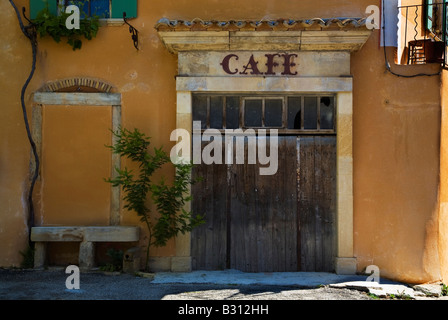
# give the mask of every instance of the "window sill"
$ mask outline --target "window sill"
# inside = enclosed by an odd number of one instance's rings
[[[104,26],[112,26],[110,27],[121,26],[125,24],[125,23],[123,19],[117,18],[113,19],[111,18],[109,19],[99,19],[99,25],[103,27]]]

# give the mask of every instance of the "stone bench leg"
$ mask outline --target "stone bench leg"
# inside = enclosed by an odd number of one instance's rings
[[[91,269],[94,265],[94,256],[95,246],[93,242],[85,241],[84,241],[80,243],[79,256],[79,265],[80,269],[86,271]]]
[[[46,255],[47,243],[45,242],[37,242],[35,243],[34,254],[34,268],[37,269],[42,269],[45,267],[46,261]]]

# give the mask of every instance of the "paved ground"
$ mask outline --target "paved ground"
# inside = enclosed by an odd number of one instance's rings
[[[246,274],[238,272],[194,272],[189,274],[161,273],[147,277],[122,274],[105,274],[100,272],[80,273],[80,290],[70,290],[66,288],[66,280],[69,275],[64,270],[50,271],[8,270],[2,269],[0,273],[0,299],[7,300],[171,300],[188,299],[199,300],[250,299],[278,300],[323,299],[370,299],[367,295],[355,290],[324,287],[317,288],[321,285],[337,282],[337,277],[331,274],[310,277],[305,275],[295,274]]]
[[[235,271],[178,273],[160,273],[142,276],[123,274],[110,275],[99,272],[80,273],[80,289],[66,289],[66,281],[68,276],[63,269],[47,271],[0,269],[0,306],[3,314],[8,314],[8,309],[18,315],[34,317],[41,312],[45,317],[72,318],[98,317],[129,318],[143,315],[147,317],[163,315],[165,319],[191,318],[228,319],[255,318],[260,319],[286,319],[312,315],[320,318],[333,317],[338,313],[349,315],[361,310],[364,315],[383,317],[386,311],[389,316],[396,312],[398,317],[414,316],[424,308],[421,304],[402,300],[392,301],[388,298],[377,298],[367,292],[371,289],[381,291],[377,283],[368,283],[365,276],[339,276],[327,273],[268,273],[252,274]],[[381,288],[388,288],[389,292],[402,293],[403,284],[389,283],[381,278]],[[425,295],[415,295],[416,291],[404,285],[414,295],[413,299],[442,300],[446,297],[429,297]],[[431,313],[438,307],[443,315],[443,302],[430,305]]]
[[[177,273],[162,273],[139,276],[124,274],[105,274],[100,272],[80,273],[80,288],[71,290],[66,288],[66,281],[68,276],[63,269],[48,271],[43,271],[0,269],[0,300],[369,300],[376,296],[367,294],[368,288],[364,285],[373,286],[366,282],[366,276],[342,276],[329,273],[265,273],[255,274],[232,271]],[[388,282],[398,297],[400,291],[404,296],[404,285],[396,283]],[[424,298],[431,299],[427,295],[413,296],[414,289],[408,288],[414,299]],[[383,287],[387,284],[386,280],[379,281]]]

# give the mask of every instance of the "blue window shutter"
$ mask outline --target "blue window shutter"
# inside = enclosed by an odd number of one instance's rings
[[[89,11],[89,6],[87,1],[75,0],[70,0],[66,1],[59,1],[65,3],[65,5],[74,5],[78,6],[81,12],[81,19],[84,19],[86,15]]]
[[[110,1],[108,0],[90,0],[91,8],[91,15],[97,15],[101,18],[109,18],[110,16]]]
[[[30,17],[31,19],[35,19],[37,17],[37,13],[46,7],[47,3],[50,11],[52,14],[57,15],[57,0],[31,0],[29,1],[30,7]]]
[[[123,18],[123,12],[126,12],[126,17],[129,18],[136,18],[137,16],[137,0],[111,0],[111,18]]]

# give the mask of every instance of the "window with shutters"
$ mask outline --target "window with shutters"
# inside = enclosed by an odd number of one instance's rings
[[[103,19],[122,19],[124,11],[127,18],[137,18],[137,0],[30,0],[30,16],[33,20],[37,15],[37,13],[48,5],[51,13],[58,14],[58,10],[69,5],[77,5],[83,13],[83,17],[96,15]]]

